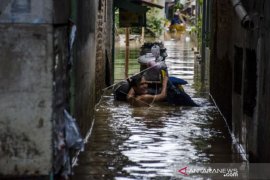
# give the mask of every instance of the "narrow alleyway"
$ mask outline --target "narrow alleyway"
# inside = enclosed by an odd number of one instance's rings
[[[80,154],[75,169],[73,179],[106,179],[174,179],[180,176],[178,170],[189,164],[242,162],[241,155],[236,152],[227,128],[225,123],[215,106],[209,100],[208,93],[204,88],[200,88],[203,83],[196,80],[198,76],[196,68],[199,68],[198,64],[194,64],[194,53],[192,50],[192,44],[188,36],[183,35],[180,37],[165,37],[164,45],[167,49],[168,56],[166,60],[169,70],[170,75],[182,78],[187,80],[190,83],[184,87],[186,91],[202,107],[184,107],[156,104],[149,108],[141,107],[131,107],[128,103],[114,101],[113,95],[109,90],[105,93],[96,109],[94,124],[85,151]],[[123,67],[124,59],[123,49],[117,48],[115,67],[116,70],[115,75],[116,81],[122,80],[124,77]],[[139,65],[137,61],[139,45],[135,46],[131,46],[130,69],[129,74],[133,74],[139,71]]]

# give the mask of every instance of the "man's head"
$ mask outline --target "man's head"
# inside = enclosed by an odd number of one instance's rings
[[[139,95],[146,94],[147,92],[148,85],[144,76],[142,75],[135,75],[137,76],[133,76],[131,79],[130,84],[131,86],[134,90],[137,95]]]

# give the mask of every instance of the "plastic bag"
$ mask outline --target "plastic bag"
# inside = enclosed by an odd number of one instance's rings
[[[153,47],[152,45],[151,52],[152,53],[155,58],[156,56],[156,58],[160,56],[160,47],[158,45],[154,45]]]
[[[72,148],[78,150],[82,150],[84,147],[84,142],[79,131],[79,129],[75,119],[71,117],[71,115],[65,110],[64,109],[65,126],[65,136],[66,144],[68,148]]]

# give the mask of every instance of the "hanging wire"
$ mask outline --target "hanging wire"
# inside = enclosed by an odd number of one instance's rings
[[[160,62],[158,62],[158,63],[139,72],[133,75],[128,77],[127,79],[124,79],[111,85],[112,86],[105,87],[107,88],[102,89],[103,93],[102,92],[101,98],[97,104],[95,106],[95,111],[97,111],[97,108],[100,104],[102,100],[102,98],[108,89],[112,88],[115,91],[121,87],[122,86],[118,84],[125,82],[132,77],[137,75],[142,74],[147,71],[160,65]],[[150,104],[140,100],[136,100],[142,103],[143,104],[147,105],[148,107],[147,109],[151,108],[153,103],[154,103],[156,96],[154,96],[154,98],[152,102]],[[157,83],[155,89],[155,94],[157,94],[158,90],[158,88]],[[118,91],[126,95],[128,95],[127,93],[123,91]]]
[[[106,91],[106,90],[111,88],[112,87],[113,87],[122,82],[126,82],[126,80],[131,78],[132,77],[137,75],[142,74],[146,71],[158,66],[159,65],[161,64],[158,63],[156,64],[155,65],[145,69],[131,76],[130,76],[126,79],[124,79],[109,86],[103,89],[102,90],[102,91]]]

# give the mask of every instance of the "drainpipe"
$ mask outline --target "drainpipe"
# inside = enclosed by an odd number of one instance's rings
[[[252,29],[254,26],[254,24],[250,17],[247,13],[247,12],[243,6],[241,0],[231,0],[233,7],[235,11],[241,22],[242,27],[246,29]]]

